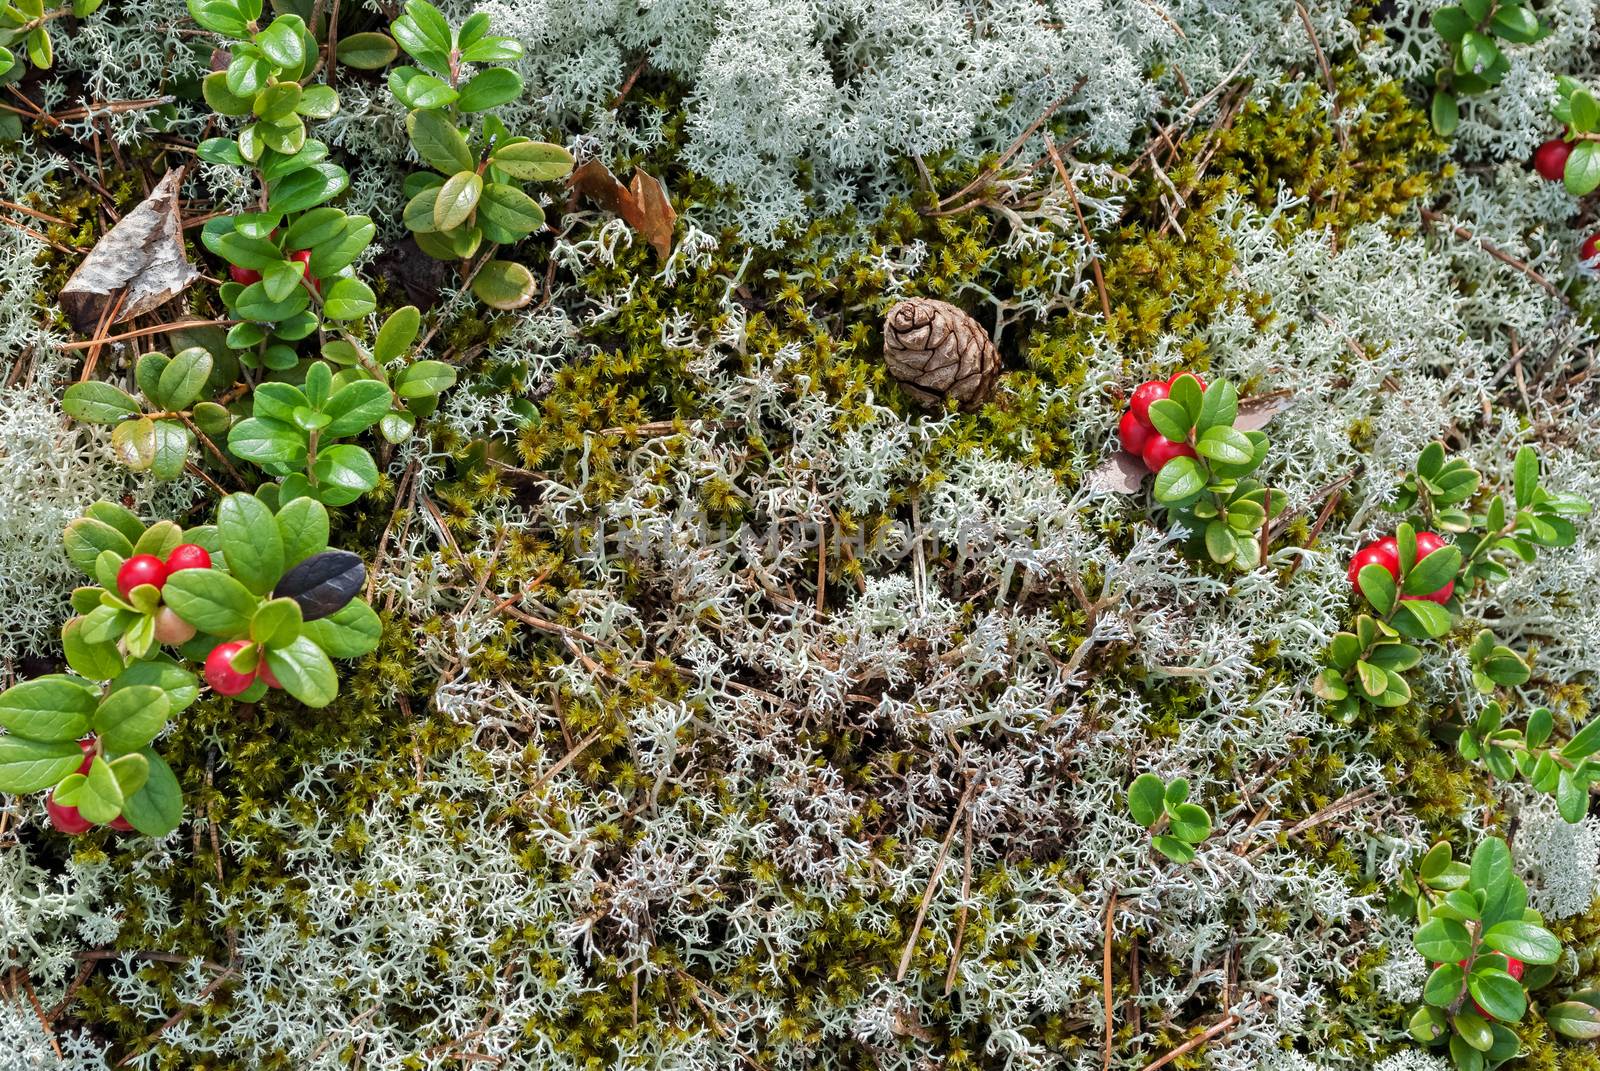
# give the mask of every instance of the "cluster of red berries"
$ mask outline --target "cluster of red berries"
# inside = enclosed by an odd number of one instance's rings
[[[210,555],[204,548],[194,544],[182,544],[173,549],[164,560],[152,554],[136,554],[126,560],[118,570],[116,581],[118,590],[124,599],[130,599],[134,588],[147,584],[161,590],[171,573],[187,569],[207,569],[211,567]],[[160,644],[175,645],[185,643],[195,635],[196,629],[164,605],[157,613],[155,621],[155,638]]]
[[[1561,182],[1564,178],[1566,164],[1575,144],[1563,138],[1553,138],[1540,145],[1533,154],[1533,166],[1540,176],[1551,182]],[[1600,231],[1586,238],[1581,249],[1581,259],[1586,261],[1594,259],[1600,252]]]
[[[1206,382],[1194,373],[1179,371],[1165,381],[1154,380],[1141,383],[1130,396],[1129,407],[1119,421],[1119,435],[1124,450],[1141,458],[1147,469],[1154,474],[1176,457],[1195,457],[1196,453],[1189,444],[1169,440],[1155,429],[1149,418],[1149,408],[1153,402],[1169,397],[1171,388],[1180,376],[1187,375],[1196,380],[1202,392],[1206,389]]]
[[[70,835],[80,835],[95,825],[83,817],[77,808],[56,803],[53,791],[46,801],[46,810],[51,823],[58,831]],[[96,753],[96,743],[93,737],[78,741],[84,757],[76,772],[87,775]],[[120,815],[108,824],[110,828],[123,832],[132,831],[133,827]]]
[[[169,553],[165,561],[151,554],[134,555],[124,562],[117,573],[117,586],[124,599],[129,598],[134,588],[147,584],[160,590],[172,573],[185,569],[210,569],[211,555],[203,548],[194,544],[182,544]],[[263,661],[252,673],[237,672],[232,665],[232,660],[248,643],[242,639],[218,644],[207,656],[203,674],[209,685],[220,694],[230,696],[240,694],[252,685],[258,677],[274,688],[282,687]],[[155,636],[158,642],[173,645],[185,643],[196,634],[196,629],[164,605],[156,614]]]
[[[1352,557],[1347,573],[1348,578],[1353,588],[1360,594],[1359,573],[1365,565],[1379,565],[1398,581],[1400,576],[1400,561],[1396,537],[1390,536],[1364,547]],[[1421,560],[1447,544],[1443,538],[1431,531],[1417,531],[1416,536],[1416,560]],[[1402,595],[1401,598],[1431,601],[1443,605],[1454,591],[1454,579],[1432,593],[1416,595]]]
[[[309,262],[312,254],[310,250],[299,250],[288,253],[288,260],[306,265],[305,275],[316,292],[321,293],[320,279],[310,273]],[[235,265],[229,265],[230,276],[234,282],[247,286],[261,280],[262,276],[260,272]]]

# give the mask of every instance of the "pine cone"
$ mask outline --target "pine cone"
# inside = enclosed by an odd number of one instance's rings
[[[965,409],[977,408],[993,391],[1000,369],[1000,357],[984,328],[963,310],[946,302],[924,298],[915,298],[898,303],[889,310],[885,322],[884,359],[889,370],[911,396],[927,407],[942,406],[946,399],[954,399]]]

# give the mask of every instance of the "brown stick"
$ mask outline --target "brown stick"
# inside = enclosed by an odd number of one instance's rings
[[[1117,892],[1112,890],[1105,915],[1102,968],[1102,990],[1105,1019],[1105,1034],[1102,1065],[1103,1071],[1109,1071],[1112,1061],[1114,1038],[1114,1020],[1112,958],[1114,933],[1114,917],[1118,901]]]
[[[27,994],[30,1003],[58,1059],[64,1059],[64,1055],[56,1038],[50,1021],[47,1017],[27,974],[19,970],[18,977]]]
[[[963,824],[964,837],[962,901],[958,909],[956,925],[956,933],[943,993],[947,995],[951,992],[959,970],[960,958],[967,918],[967,901],[970,895],[972,868],[972,831],[970,821]]]
[[[144,328],[104,338],[60,344],[58,348],[62,350],[76,350],[153,335],[172,332],[188,328],[207,326],[221,326],[230,327],[244,321],[223,319],[211,320],[184,320],[148,328]]]
[[[1240,1018],[1235,1012],[1228,1015],[1201,1034],[1180,1045],[1158,1059],[1146,1065],[1143,1071],[1153,1071],[1170,1063],[1213,1039],[1239,1023]]]
[[[90,340],[87,357],[79,381],[84,382],[91,377],[98,360],[102,345],[106,340],[102,338],[102,334],[116,318],[126,300],[127,290],[122,290],[117,295],[114,301],[106,306]]]
[[[1043,136],[1049,155],[1059,175],[1062,179],[1086,244],[1090,247],[1089,253],[1090,265],[1097,289],[1105,320],[1109,324],[1112,314],[1103,274],[1098,257],[1094,255],[1095,244],[1081,208],[1074,183],[1049,132],[1044,130]]]
[[[964,817],[966,809],[978,785],[978,781],[972,781],[968,785],[957,806],[939,850],[933,869],[921,900],[917,914],[902,955],[896,974],[896,982],[903,981],[912,960],[916,941],[943,870],[949,847],[957,827]]]
[[[1427,209],[1420,209],[1421,217],[1430,224],[1444,223],[1457,238],[1476,245],[1485,253],[1527,276],[1565,304],[1566,300],[1565,294],[1540,273],[1524,262],[1500,249],[1485,239],[1479,238],[1462,225],[1445,222],[1440,213]]]

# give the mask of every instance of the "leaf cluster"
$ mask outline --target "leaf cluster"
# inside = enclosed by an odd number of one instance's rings
[[[29,65],[40,70],[52,68],[54,60],[54,45],[50,35],[49,24],[54,19],[69,15],[76,19],[86,18],[100,8],[104,0],[75,0],[47,12],[42,0],[6,0],[0,7],[0,85],[10,84],[24,76]],[[9,140],[20,134],[20,123],[0,124],[0,137]]]
[[[1128,789],[1127,806],[1133,819],[1152,833],[1151,845],[1172,862],[1187,863],[1194,859],[1197,847],[1212,832],[1211,818],[1204,808],[1188,801],[1190,787],[1186,779],[1179,777],[1166,784],[1155,774],[1145,773],[1136,778]]]
[[[519,58],[522,48],[514,40],[488,35],[489,17],[479,12],[454,29],[427,0],[411,0],[391,27],[395,40],[420,66],[397,66],[388,74],[390,91],[409,109],[406,124],[412,147],[431,170],[412,174],[405,182],[404,222],[424,252],[440,260],[467,260],[488,246],[472,278],[473,293],[492,308],[518,308],[532,299],[536,281],[524,265],[491,257],[495,246],[513,244],[544,227],[544,214],[538,203],[521,189],[524,182],[557,180],[571,173],[574,158],[560,146],[513,135],[496,116],[483,115],[474,134],[465,117],[514,100],[522,90],[522,78],[509,68],[489,66],[463,81],[462,65],[504,62]]]
[[[1575,141],[1564,165],[1563,184],[1574,196],[1583,196],[1600,187],[1600,140],[1600,103],[1585,85],[1573,78],[1564,75],[1557,78],[1557,99],[1551,110],[1554,117],[1563,124],[1566,139]]]
[[[308,497],[328,506],[348,505],[377,485],[379,473],[373,457],[364,447],[338,440],[348,439],[383,421],[393,410],[394,390],[362,369],[344,369],[335,374],[327,363],[312,363],[301,387],[285,382],[259,383],[252,395],[252,415],[233,426],[227,439],[230,451],[283,481],[276,495],[283,505]]]
[[[238,361],[226,357],[220,362],[204,346],[189,346],[172,356],[152,352],[139,357],[133,369],[137,396],[108,382],[92,380],[72,384],[64,393],[61,406],[68,415],[85,422],[113,426],[112,441],[116,457],[132,471],[148,471],[159,480],[179,476],[189,458],[197,430],[213,437],[227,432],[232,419],[226,408],[210,399],[233,383],[238,373]]]
[[[0,693],[0,723],[7,731],[0,739],[0,791],[20,794],[53,788],[53,798],[62,805],[76,807],[85,819],[101,825],[122,816],[138,831],[157,837],[175,830],[182,816],[182,795],[172,770],[150,745],[172,717],[196,700],[199,691],[195,676],[167,657],[132,662],[104,684],[75,673],[53,674],[24,681]]]
[[[1536,14],[1525,0],[1465,0],[1436,9],[1430,21],[1446,45],[1449,62],[1435,70],[1436,89],[1432,101],[1432,122],[1441,136],[1450,136],[1459,124],[1458,96],[1480,94],[1501,83],[1511,66],[1500,44],[1528,44],[1539,40],[1551,33],[1550,23]]]
[[[1508,1024],[1519,1021],[1527,1010],[1527,991],[1549,983],[1561,954],[1560,942],[1543,924],[1542,915],[1527,906],[1527,887],[1514,872],[1509,848],[1500,838],[1487,838],[1476,847],[1469,865],[1454,861],[1449,843],[1439,842],[1426,854],[1412,880],[1418,926],[1412,938],[1415,949],[1435,967],[1424,986],[1424,1003],[1410,1020],[1410,1033],[1420,1041],[1447,1044],[1453,1062],[1460,1071],[1482,1071],[1502,1064],[1517,1054],[1520,1041]],[[1527,967],[1520,981],[1510,971],[1513,957]]]
[[[1328,647],[1327,664],[1313,686],[1338,721],[1353,722],[1363,704],[1395,708],[1410,702],[1411,692],[1403,673],[1419,663],[1422,651],[1408,641],[1443,638],[1455,625],[1460,604],[1454,596],[1441,605],[1425,597],[1453,584],[1497,583],[1509,577],[1506,559],[1534,562],[1538,548],[1571,545],[1577,533],[1567,515],[1587,513],[1591,504],[1576,496],[1553,493],[1543,485],[1537,452],[1525,445],[1515,455],[1510,506],[1503,494],[1492,494],[1483,513],[1468,512],[1482,476],[1460,458],[1447,458],[1441,443],[1433,442],[1421,451],[1413,471],[1405,476],[1394,507],[1409,517],[1395,529],[1399,577],[1377,564],[1367,564],[1357,575],[1357,587],[1372,613],[1358,615],[1351,630],[1338,633]],[[1474,638],[1470,651],[1475,686],[1487,695],[1499,686],[1515,686],[1529,679],[1525,660],[1484,630]],[[1417,529],[1430,528],[1456,533],[1456,540],[1418,558]]]
[[[1596,718],[1563,743],[1551,743],[1555,722],[1552,710],[1540,706],[1530,713],[1523,728],[1506,725],[1506,713],[1499,701],[1490,701],[1457,738],[1457,752],[1470,761],[1480,761],[1497,778],[1510,781],[1520,775],[1537,791],[1553,796],[1565,821],[1577,823],[1588,814],[1590,786],[1600,782],[1600,763],[1592,758],[1600,749],[1600,718]]]

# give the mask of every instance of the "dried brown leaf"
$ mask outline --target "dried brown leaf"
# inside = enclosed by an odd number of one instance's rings
[[[577,168],[568,179],[569,187],[586,196],[601,208],[618,216],[651,244],[661,259],[666,260],[671,254],[676,214],[661,182],[641,169],[636,169],[630,184],[625,186],[599,160],[589,160]]]
[[[629,187],[629,199],[624,202],[622,217],[652,245],[662,261],[671,256],[676,215],[663,185],[659,180],[641,169],[636,169]]]
[[[1287,407],[1293,396],[1293,391],[1285,389],[1243,399],[1239,403],[1235,427],[1242,431],[1262,430],[1276,414]]]
[[[1119,493],[1137,493],[1149,471],[1139,457],[1125,451],[1119,451],[1089,475],[1088,483],[1093,489]]]
[[[107,327],[127,321],[165,304],[201,277],[184,253],[178,199],[184,169],[170,170],[151,193],[98,241],[59,293],[59,303],[80,335],[93,333],[118,295],[124,296],[120,309]]]

